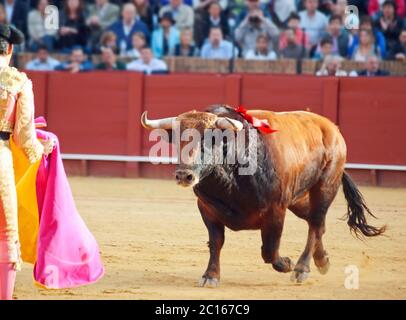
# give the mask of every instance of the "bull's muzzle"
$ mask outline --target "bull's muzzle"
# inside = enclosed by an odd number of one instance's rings
[[[192,170],[186,169],[177,169],[175,173],[175,177],[178,185],[180,185],[184,187],[189,187],[194,185],[197,184],[198,180],[198,178],[194,173]]]

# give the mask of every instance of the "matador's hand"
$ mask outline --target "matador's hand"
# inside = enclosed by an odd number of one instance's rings
[[[54,150],[56,142],[55,140],[51,138],[52,139],[44,140],[40,139],[40,141],[44,147],[44,155],[47,156]]]

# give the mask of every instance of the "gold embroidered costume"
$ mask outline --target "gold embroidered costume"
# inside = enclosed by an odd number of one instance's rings
[[[34,122],[34,100],[33,96],[32,83],[25,74],[12,67],[7,66],[0,69],[0,262],[14,263],[18,267],[20,260],[18,233],[17,198],[14,177],[13,161],[10,146],[9,138],[10,134],[14,141],[23,151],[32,164],[40,160],[44,151],[44,147],[41,142],[37,139]]]

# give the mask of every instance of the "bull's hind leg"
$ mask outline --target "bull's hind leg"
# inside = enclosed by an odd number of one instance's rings
[[[220,280],[220,254],[225,238],[224,234],[225,230],[224,225],[219,222],[212,219],[208,212],[209,209],[200,201],[198,201],[198,206],[201,213],[202,218],[205,224],[209,234],[209,240],[208,244],[210,253],[210,256],[207,269],[206,270],[199,282],[199,286],[204,287],[218,287]]]
[[[324,249],[322,241],[322,235],[325,231],[325,222],[326,221],[322,221],[320,230],[321,236],[316,238],[315,247],[313,257],[315,264],[321,274],[326,274],[329,268],[329,261],[327,253]],[[289,208],[295,215],[304,220],[309,221],[309,218],[311,210],[309,193],[306,193],[303,197],[298,200],[295,204],[289,207]],[[325,215],[323,219],[325,220]]]
[[[286,209],[278,207],[274,207],[268,214],[264,216],[264,220],[262,224],[261,230],[262,242],[262,256],[265,263],[271,263],[274,269],[279,272],[284,272],[284,273],[292,271],[294,265],[291,260],[287,257],[280,257],[279,252],[280,241],[282,233]]]
[[[326,185],[322,182],[320,182],[311,189],[309,194],[308,211],[306,218],[309,226],[308,236],[306,246],[296,265],[292,274],[292,281],[300,283],[306,280],[310,271],[310,261],[313,256],[316,265],[319,271],[324,274],[327,273],[329,266],[329,262],[327,253],[324,249],[322,241],[322,237],[325,232],[325,220],[326,214],[338,190],[339,184]],[[302,202],[302,209],[305,210],[305,206]]]

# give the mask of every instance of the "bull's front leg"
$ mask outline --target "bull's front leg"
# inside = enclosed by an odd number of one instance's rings
[[[208,244],[209,248],[210,256],[207,269],[206,270],[199,282],[199,286],[204,287],[218,287],[220,280],[220,253],[224,243],[225,238],[224,233],[225,229],[224,225],[217,221],[207,214],[208,207],[207,209],[201,201],[198,201],[198,205],[201,215],[206,226],[208,230],[209,238]]]
[[[262,256],[265,263],[271,263],[274,269],[279,272],[284,272],[284,273],[292,271],[294,267],[294,265],[290,258],[286,257],[280,257],[279,252],[280,241],[282,233],[284,222],[285,217],[286,209],[279,206],[275,206],[264,215],[261,228],[262,244]]]

